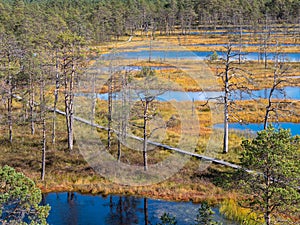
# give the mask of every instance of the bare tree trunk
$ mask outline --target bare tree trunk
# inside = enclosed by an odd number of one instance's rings
[[[34,83],[32,75],[32,73],[30,73],[30,101],[29,105],[30,107],[30,114],[31,130],[31,135],[34,135],[35,131],[34,114],[34,96],[35,98],[34,89]]]
[[[270,102],[266,108],[266,111],[264,119],[264,129],[266,129],[268,124],[267,122],[269,117],[270,107],[270,105],[271,107]]]
[[[278,76],[278,70],[277,72],[278,64],[278,55],[276,55],[275,62],[275,69],[273,79],[273,83],[272,87],[268,96],[268,105],[266,106],[266,110],[264,120],[264,129],[267,129],[268,121],[269,117],[269,113],[273,110],[272,107],[272,97],[275,90],[279,84],[280,83],[280,79],[279,82],[277,78]]]
[[[146,171],[148,170],[147,159],[147,128],[148,112],[147,114],[148,110],[148,105],[149,103],[146,99],[144,106],[143,123],[143,136],[144,140],[143,145],[143,152],[144,166],[144,170]]]
[[[225,74],[224,83],[225,84],[224,91],[224,130],[223,149],[223,153],[228,153],[228,135],[229,129],[228,131],[229,115],[228,109],[229,107],[229,91],[230,93],[229,86],[229,68],[230,60],[231,48],[229,48],[227,53],[226,62]]]
[[[22,103],[23,117],[23,122],[25,122],[28,118],[28,100],[24,97],[26,96],[21,97],[23,98]]]
[[[264,46],[265,44],[264,49],[264,66],[266,70],[267,68],[267,45],[266,41],[268,40],[265,40],[265,42]]]
[[[46,157],[46,123],[45,114],[42,119],[43,128],[42,129],[42,165],[41,176],[41,180],[44,181],[45,177],[45,173]]]
[[[229,121],[228,104],[228,93],[229,92],[225,91],[224,104],[224,131],[223,148],[223,153],[228,153],[228,138],[229,140],[228,133],[229,132],[228,125]]]
[[[239,64],[241,64],[241,59],[242,45],[242,36],[243,38],[242,34],[243,36],[242,26],[240,23],[240,31],[239,46],[239,56],[238,61],[239,59]]]
[[[111,136],[112,132],[111,128],[112,118],[112,78],[113,74],[111,74],[109,79],[108,82],[108,127],[107,136],[108,134],[107,141],[108,141],[107,146],[109,152],[111,148]]]
[[[56,53],[56,57],[55,55],[56,60],[55,65],[56,72],[55,85],[54,97],[53,110],[52,129],[52,143],[54,146],[56,139],[56,114],[58,98],[59,90],[60,86],[60,82],[59,69],[58,59],[57,50]]]
[[[43,102],[40,104],[43,104],[42,108],[43,118],[42,117],[43,128],[42,145],[42,165],[41,178],[42,182],[45,178],[46,170],[46,122],[45,107],[45,103],[44,90],[43,92]]]
[[[118,150],[117,159],[119,163],[121,160],[121,144],[120,137],[121,139],[120,129],[119,132],[119,136],[117,144],[118,146]]]
[[[264,65],[266,70],[267,66],[267,52],[268,44],[268,40],[270,37],[270,33],[266,33],[264,39]],[[268,20],[267,15],[266,13],[265,20],[265,32],[263,33],[267,32],[268,28]]]
[[[264,130],[267,129],[268,123],[269,115],[272,110],[272,99],[273,93],[275,90],[278,84],[277,82],[277,78],[276,71],[274,73],[274,78],[273,85],[270,91],[268,98],[268,105],[266,107],[266,111],[264,121]]]
[[[69,118],[70,118],[69,115],[69,106],[68,101],[69,101],[68,84],[68,78],[67,71],[66,67],[67,67],[66,59],[64,57],[63,65],[64,83],[64,93],[65,97],[64,95],[65,100],[64,98],[65,108],[65,114],[67,130],[68,140],[68,148],[69,146],[69,123],[70,125]]]
[[[265,214],[265,219],[266,225],[271,225],[271,219],[269,214],[267,214],[266,216]]]
[[[12,80],[12,76],[10,72],[10,61],[9,59],[8,66],[8,87],[9,85],[8,92],[8,109],[7,107],[8,113],[8,119],[9,137],[9,141],[11,144],[13,140],[13,136],[12,119],[12,107],[13,89]]]
[[[74,87],[75,69],[75,63],[73,58],[72,60],[72,68],[70,80],[69,99],[69,124],[68,141],[68,146],[70,151],[74,150],[73,149],[74,142],[73,138],[74,138],[73,134],[74,116],[74,107],[73,109],[74,101]]]
[[[95,111],[96,103],[96,99],[97,95],[96,97],[95,87],[96,77],[94,73],[92,75],[92,102],[91,117],[91,124],[94,125]]]
[[[75,67],[73,59],[72,60],[72,70],[70,76],[70,77],[68,80],[67,65],[66,59],[64,59],[63,68],[64,66],[64,72],[65,80],[64,78],[65,98],[65,113],[67,129],[68,141],[68,148],[71,152],[73,149],[73,94],[74,96],[73,89],[73,83],[75,72]]]
[[[43,77],[42,78],[41,85],[40,90],[41,88],[41,95],[40,100],[41,98],[40,107],[41,105],[40,109],[42,118],[42,164],[41,175],[41,179],[43,182],[45,178],[45,174],[46,156],[46,118],[45,101],[44,89],[45,87],[45,81]]]
[[[276,86],[273,86],[271,89],[271,90],[268,97],[268,106],[267,104],[264,120],[264,129],[266,129],[268,124],[269,114],[272,110],[271,111],[272,103],[272,96]]]

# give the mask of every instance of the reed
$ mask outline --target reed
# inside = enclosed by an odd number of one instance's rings
[[[263,224],[263,220],[260,214],[255,212],[253,212],[249,209],[241,207],[238,204],[235,200],[231,199],[222,202],[220,208],[220,212],[227,218],[238,222],[242,225],[259,225]]]

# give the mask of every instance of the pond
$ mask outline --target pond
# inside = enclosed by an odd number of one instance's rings
[[[137,51],[131,52],[133,51],[114,53],[113,57],[115,58],[120,57],[118,58],[135,59],[147,59],[151,58],[151,60],[178,59],[194,59],[201,60],[208,59],[214,53],[211,51],[159,51],[155,50],[151,51],[147,50],[143,50],[141,51]],[[281,53],[279,56],[281,61],[285,61],[298,62],[300,61],[300,52],[292,52],[290,53]],[[264,59],[264,55],[259,52],[241,52],[242,58],[244,60],[253,60]],[[275,53],[267,53],[267,60],[274,60],[276,55]],[[226,57],[225,56],[225,52],[217,51],[218,56],[222,58]],[[112,55],[108,54],[104,54],[102,57],[107,60],[112,57]],[[238,56],[234,57],[237,61]]]
[[[263,124],[259,123],[239,124],[241,123],[230,123],[229,125],[229,129],[238,130],[242,130],[246,131],[255,132],[259,131],[263,129]],[[279,128],[290,129],[292,135],[300,135],[300,123],[282,122],[278,122],[280,123],[274,123],[273,126],[277,129]],[[223,129],[224,124],[217,124],[212,127],[219,129]]]
[[[200,205],[189,202],[173,202],[167,201],[125,196],[110,195],[106,197],[99,195],[85,195],[77,193],[50,193],[44,195],[44,203],[51,205],[51,210],[48,219],[48,223],[51,225],[136,225],[147,224],[155,225],[160,221],[159,219],[164,212],[169,213],[177,218],[178,224],[183,225],[187,224],[189,225],[193,224],[197,214],[197,211]],[[235,222],[225,219],[219,212],[218,208],[213,208],[214,214],[213,216],[215,220],[227,225],[236,225]]]
[[[193,101],[191,100],[197,101],[201,101],[206,100],[210,98],[215,98],[223,95],[223,92],[219,91],[195,92],[170,91],[167,91],[162,94],[156,97],[157,100],[162,101]],[[268,89],[254,90],[249,92],[249,93],[239,90],[234,91],[230,97],[233,100],[248,100],[253,99],[266,98],[270,92],[270,88],[266,88]],[[300,87],[285,87],[280,90],[275,90],[273,95],[273,99],[285,99],[283,98],[289,99],[300,100]],[[107,100],[109,95],[105,94],[98,94],[97,97],[103,100]],[[121,99],[121,92],[117,92],[112,95],[117,99]],[[137,97],[132,89],[131,94],[132,98],[137,98]],[[82,96],[83,94],[77,94]],[[88,94],[84,95],[88,97]],[[155,90],[152,91],[155,93]]]

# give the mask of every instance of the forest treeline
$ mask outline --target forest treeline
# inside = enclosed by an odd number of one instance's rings
[[[300,8],[300,0],[242,0],[74,0],[0,0],[0,32],[11,32],[18,36],[33,33],[39,34],[38,40],[44,38],[52,41],[57,32],[62,31],[69,30],[94,42],[109,40],[113,37],[117,38],[123,35],[132,35],[137,31],[146,32],[149,30],[158,32],[162,34],[172,34],[177,28],[184,34],[188,33],[193,29],[197,29],[206,28],[213,29],[217,26],[246,26],[251,29],[256,30],[262,25],[275,24],[298,24]]]

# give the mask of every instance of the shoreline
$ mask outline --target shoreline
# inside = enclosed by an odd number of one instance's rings
[[[115,184],[110,184],[113,186],[109,191],[106,183],[103,187],[100,186],[104,185],[100,183],[96,184],[92,184],[75,185],[71,187],[68,187],[64,185],[59,185],[48,187],[43,186],[39,183],[36,183],[41,190],[43,194],[53,193],[70,192],[77,192],[81,194],[88,195],[94,195],[92,196],[100,195],[104,196],[113,195],[134,196],[142,198],[149,198],[153,199],[177,202],[191,202],[195,204],[198,204],[204,201],[206,201],[213,205],[219,204],[225,200],[237,198],[237,193],[225,191],[221,188],[215,186],[216,191],[221,193],[204,193],[200,191],[194,190],[187,190],[174,187],[169,188],[167,187],[160,187],[160,185],[148,186],[127,186]],[[212,186],[211,182],[208,186]]]

